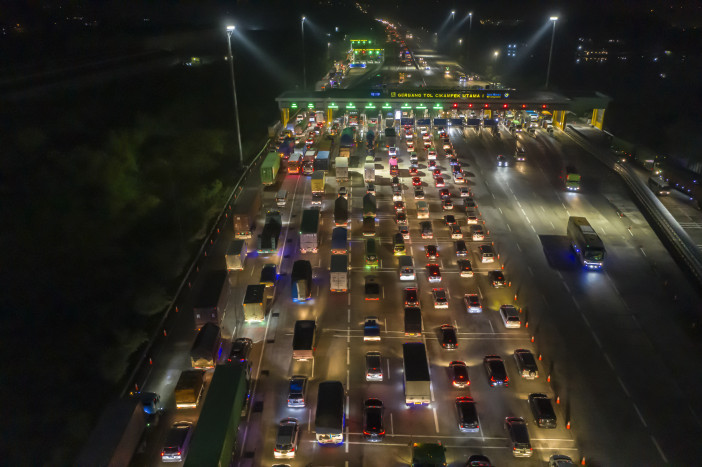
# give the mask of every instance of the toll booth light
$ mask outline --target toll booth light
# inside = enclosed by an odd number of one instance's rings
[[[545,105],[544,103],[542,106],[543,109],[546,109],[547,107],[546,103]]]
[[[484,108],[488,108],[489,106],[489,104],[484,104]]]
[[[390,109],[391,107],[389,103],[385,103],[382,107],[384,109]]]
[[[437,110],[443,110],[443,108],[441,104],[438,103],[434,105],[433,108]]]
[[[299,106],[295,103],[291,103],[290,108],[295,109],[299,108],[297,107]]]
[[[526,104],[522,104],[522,108],[526,108]]]
[[[468,106],[469,108],[473,108],[473,104],[471,103],[469,103]]]
[[[314,103],[308,103],[307,107],[310,109],[313,109],[315,107]]]
[[[458,108],[458,103],[453,103],[452,107],[455,109]]]
[[[503,104],[503,108],[507,109],[508,108],[508,104]]]

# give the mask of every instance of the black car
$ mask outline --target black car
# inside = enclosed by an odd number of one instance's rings
[[[471,197],[465,197],[463,201],[463,204],[465,208],[469,208],[473,209],[477,207],[475,202],[473,198]]]
[[[557,418],[550,399],[546,394],[540,393],[533,393],[528,396],[528,401],[536,424],[541,428],[548,428],[555,429],[557,426]]]
[[[484,364],[487,374],[490,386],[499,386],[508,387],[509,381],[504,363],[500,356],[494,355],[489,355],[484,357]]]
[[[464,396],[456,398],[456,406],[459,428],[461,432],[479,432],[479,421],[475,403],[472,397]]]
[[[518,372],[523,378],[531,380],[539,377],[538,368],[535,357],[529,349],[516,349],[514,352],[514,356],[516,363]]]
[[[441,339],[440,337],[440,342],[443,348],[448,349],[457,349],[457,337],[455,329],[452,325],[445,324],[440,327]]]
[[[228,360],[230,362],[246,362],[253,346],[253,341],[249,338],[238,338],[233,341]]]
[[[445,222],[447,226],[456,225],[457,223],[454,215],[445,215],[444,218]]]
[[[363,433],[366,440],[374,442],[378,442],[383,440],[385,433],[383,418],[383,403],[378,399],[367,399],[364,404],[363,419]]]
[[[455,242],[456,254],[458,257],[463,257],[467,256],[467,247],[465,241],[461,240],[459,240]]]
[[[506,283],[504,275],[501,270],[492,270],[488,272],[488,278],[492,286],[493,287],[498,288],[502,287],[506,287],[507,283]]]
[[[493,467],[490,460],[487,456],[479,455],[473,455],[469,457],[467,464],[466,462],[466,467]]]

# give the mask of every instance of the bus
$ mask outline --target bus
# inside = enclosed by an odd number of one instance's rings
[[[299,174],[301,167],[301,159],[302,157],[300,153],[295,153],[290,156],[287,162],[287,172],[290,174]]]
[[[365,240],[365,269],[377,269],[379,265],[378,257],[376,251],[376,244],[374,239],[370,238]]]
[[[590,270],[598,270],[602,268],[606,252],[603,243],[585,217],[580,217],[570,216],[567,228],[567,236],[576,255],[583,266]]]
[[[669,195],[671,188],[667,181],[660,176],[651,176],[648,180],[648,184],[649,188],[653,191],[653,193],[659,196]]]

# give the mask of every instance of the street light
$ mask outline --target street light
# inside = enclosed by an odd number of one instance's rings
[[[468,44],[466,48],[466,61],[468,61],[468,59],[470,48],[469,42],[470,38],[470,34],[472,29],[472,16],[473,16],[472,12],[469,12],[469,28],[467,40]]]
[[[231,78],[233,91],[233,97],[237,132],[239,155],[239,159],[240,165],[243,165],[243,154],[240,127],[237,97],[232,53],[231,40],[232,34],[236,27],[232,25],[228,25],[226,28],[228,39],[227,43],[229,56],[228,58],[230,67]]]
[[[552,34],[552,38],[550,48],[546,80],[545,88],[548,89],[549,83],[551,65],[553,46],[554,42],[555,34],[556,21],[558,20],[558,16],[550,16],[550,22],[551,20],[553,25]]]
[[[304,23],[306,19],[306,16],[302,16],[301,21],[302,41],[303,63],[303,89],[306,89],[306,72],[305,53],[304,32]]]

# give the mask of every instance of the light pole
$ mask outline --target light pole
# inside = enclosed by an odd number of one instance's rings
[[[240,127],[237,96],[236,89],[234,69],[231,42],[231,38],[232,34],[235,29],[235,26],[231,25],[226,27],[228,37],[227,46],[228,44],[229,61],[232,84],[235,115],[238,144],[239,154],[239,162],[243,167],[243,154]]]
[[[306,72],[305,53],[304,32],[304,23],[307,17],[303,16],[302,15],[301,21],[302,41],[303,63],[303,89],[306,89]]]
[[[466,53],[466,61],[468,61],[468,59],[470,48],[470,36],[472,28],[472,12],[469,12],[469,28],[467,40]]]
[[[551,64],[553,48],[555,33],[556,22],[559,18],[556,16],[552,16],[549,20],[553,22],[552,37],[550,48],[546,80],[545,88],[548,89],[549,84]]]

